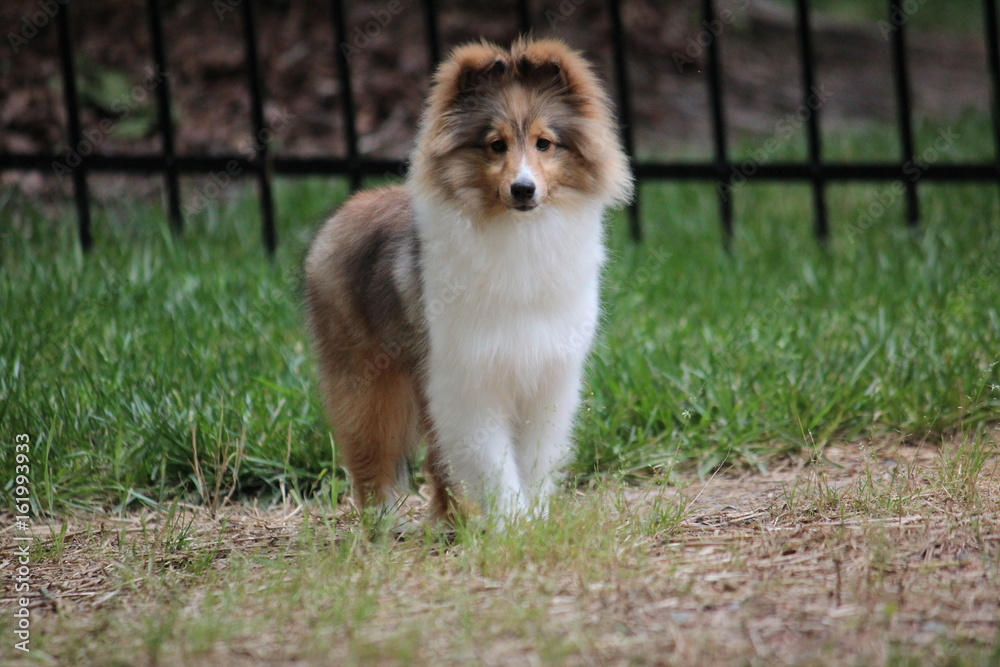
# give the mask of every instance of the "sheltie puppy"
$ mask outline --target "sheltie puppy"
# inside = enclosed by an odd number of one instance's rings
[[[318,360],[325,405],[357,504],[394,511],[418,444],[427,438],[426,474],[432,491],[430,515],[451,520],[458,501],[475,503],[488,518],[503,525],[521,516],[545,515],[559,465],[568,457],[584,365],[599,318],[599,279],[605,256],[601,221],[606,207],[627,203],[634,187],[629,162],[621,147],[609,97],[585,60],[561,42],[520,40],[507,49],[484,42],[458,47],[436,72],[405,184],[355,194],[319,231],[305,261],[306,311]]]

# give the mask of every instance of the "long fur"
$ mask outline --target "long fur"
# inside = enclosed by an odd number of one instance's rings
[[[631,198],[632,180],[627,157],[621,149],[609,99],[585,60],[560,42],[520,40],[507,49],[483,42],[460,47],[439,67],[422,121],[406,185],[364,192],[353,197],[320,231],[306,259],[307,314],[317,353],[327,410],[359,504],[392,508],[420,438],[428,439],[427,473],[434,492],[431,508],[436,517],[449,517],[456,499],[471,500],[500,522],[546,510],[558,468],[569,453],[583,367],[599,319],[599,276],[605,257],[601,219],[606,208]]]

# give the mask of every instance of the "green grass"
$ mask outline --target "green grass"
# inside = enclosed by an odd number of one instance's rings
[[[924,232],[916,239],[902,228],[902,200],[887,184],[830,186],[832,241],[825,251],[813,240],[809,188],[789,185],[748,185],[735,191],[738,231],[731,256],[722,248],[712,185],[649,183],[641,192],[647,240],[637,247],[628,240],[621,215],[610,221],[605,323],[588,374],[572,471],[578,479],[605,472],[643,474],[695,466],[704,473],[725,462],[765,467],[774,456],[842,440],[899,432],[912,436],[967,429],[1000,418],[1000,220],[996,186],[921,185]],[[281,245],[273,261],[263,251],[255,196],[239,185],[190,221],[183,238],[172,237],[159,208],[142,202],[118,200],[95,211],[96,248],[87,257],[79,253],[71,213],[7,194],[0,200],[3,238],[0,251],[0,421],[0,505],[9,506],[15,472],[11,444],[19,432],[31,435],[32,501],[39,512],[82,506],[125,507],[179,497],[214,503],[232,495],[337,493],[342,486],[316,386],[315,369],[301,321],[298,267],[313,229],[347,194],[341,181],[280,181],[277,187]],[[986,122],[969,120],[960,125],[963,141],[948,159],[972,158],[988,136]],[[845,158],[882,150],[874,133],[828,140]],[[932,141],[935,129],[924,127],[922,141]]]
[[[834,236],[829,253],[819,249],[810,234],[812,221],[807,187],[749,186],[737,194],[739,230],[733,258],[723,253],[706,212],[712,209],[712,191],[649,185],[644,195],[645,210],[659,212],[650,225],[648,242],[635,250],[623,245],[608,280],[608,327],[594,362],[579,461],[583,469],[618,465],[630,471],[695,458],[705,470],[727,460],[754,463],[806,445],[895,430],[917,435],[998,417],[998,289],[1000,270],[995,189],[974,187],[926,187],[922,199],[928,226],[917,241],[900,228],[898,204],[879,222],[862,230],[853,214],[887,187],[835,187],[830,190]]]
[[[990,139],[991,126],[981,113],[968,111],[956,117],[945,119],[933,119],[923,116],[917,116],[914,152],[918,161],[915,166],[969,162],[988,163],[993,161],[993,143]],[[733,160],[737,166],[737,173],[751,173],[753,162],[808,161],[808,151],[804,123],[793,116],[775,118],[774,126],[765,133],[744,138],[733,151]],[[898,131],[882,126],[864,128],[848,134],[838,133],[835,141],[825,140],[822,147],[823,159],[829,162],[898,162],[901,151]]]

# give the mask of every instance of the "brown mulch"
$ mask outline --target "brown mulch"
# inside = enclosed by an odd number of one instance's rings
[[[705,67],[707,33],[694,0],[640,0],[624,3],[637,151],[640,157],[707,152],[711,145]],[[271,141],[277,153],[300,156],[344,155],[343,93],[336,64],[334,36],[327,3],[272,1],[259,4],[260,47],[267,116],[281,127]],[[166,3],[165,30],[178,135],[176,144],[181,154],[244,151],[252,139],[240,11],[219,12],[224,3],[176,0]],[[720,13],[731,8],[733,19],[722,28],[727,113],[732,133],[774,134],[777,122],[802,104],[793,15],[787,3],[759,1],[720,3]],[[420,3],[402,0],[397,14],[351,57],[361,153],[376,157],[403,158],[409,151],[430,68]],[[818,14],[814,19],[818,79],[829,97],[822,113],[826,129],[895,117],[889,45],[875,23],[843,23]],[[80,72],[85,131],[109,119],[115,128],[126,114],[133,122],[141,112],[155,119],[152,92],[124,108],[87,94],[100,72],[119,72],[139,88],[151,65],[144,3],[90,0],[84,5],[73,4],[72,27]],[[0,67],[0,150],[63,152],[66,121],[54,25],[51,21],[15,53],[7,52]],[[915,31],[908,40],[917,113],[935,119],[950,118],[971,109],[988,110],[990,97],[981,36]],[[602,3],[568,0],[550,5],[534,3],[537,35],[559,37],[589,53],[607,80],[613,79],[609,15]],[[514,4],[439,2],[439,21],[444,53],[450,45],[482,37],[506,43],[517,34]],[[98,153],[159,151],[155,124],[143,136],[128,139],[113,130],[98,142]],[[38,0],[12,0],[0,4],[0,21],[4,34],[21,32],[24,18],[38,15]],[[361,40],[355,28],[364,29],[386,2],[347,2],[349,41]],[[1,177],[28,190],[42,188],[42,177],[8,172]]]
[[[727,641],[718,643],[716,658],[753,659],[786,663],[823,655],[824,647],[835,646],[836,662],[885,661],[892,646],[919,653],[932,644],[991,646],[1000,639],[1000,602],[997,563],[1000,556],[1000,459],[994,454],[975,479],[977,498],[959,497],[940,482],[947,469],[947,450],[904,445],[867,452],[854,446],[825,449],[823,462],[790,462],[769,474],[714,478],[693,501],[682,531],[661,546],[658,558],[688,585],[684,594],[659,601],[653,616],[670,616],[678,652],[695,658],[698,648],[687,634],[707,627]]]

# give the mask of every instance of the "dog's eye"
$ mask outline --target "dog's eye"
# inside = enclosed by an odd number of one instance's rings
[[[496,140],[491,143],[490,147],[494,152],[501,153],[506,151],[507,147],[506,143],[502,140]]]
[[[536,148],[540,151],[546,151],[551,147],[552,143],[549,139],[539,138],[536,143]]]

